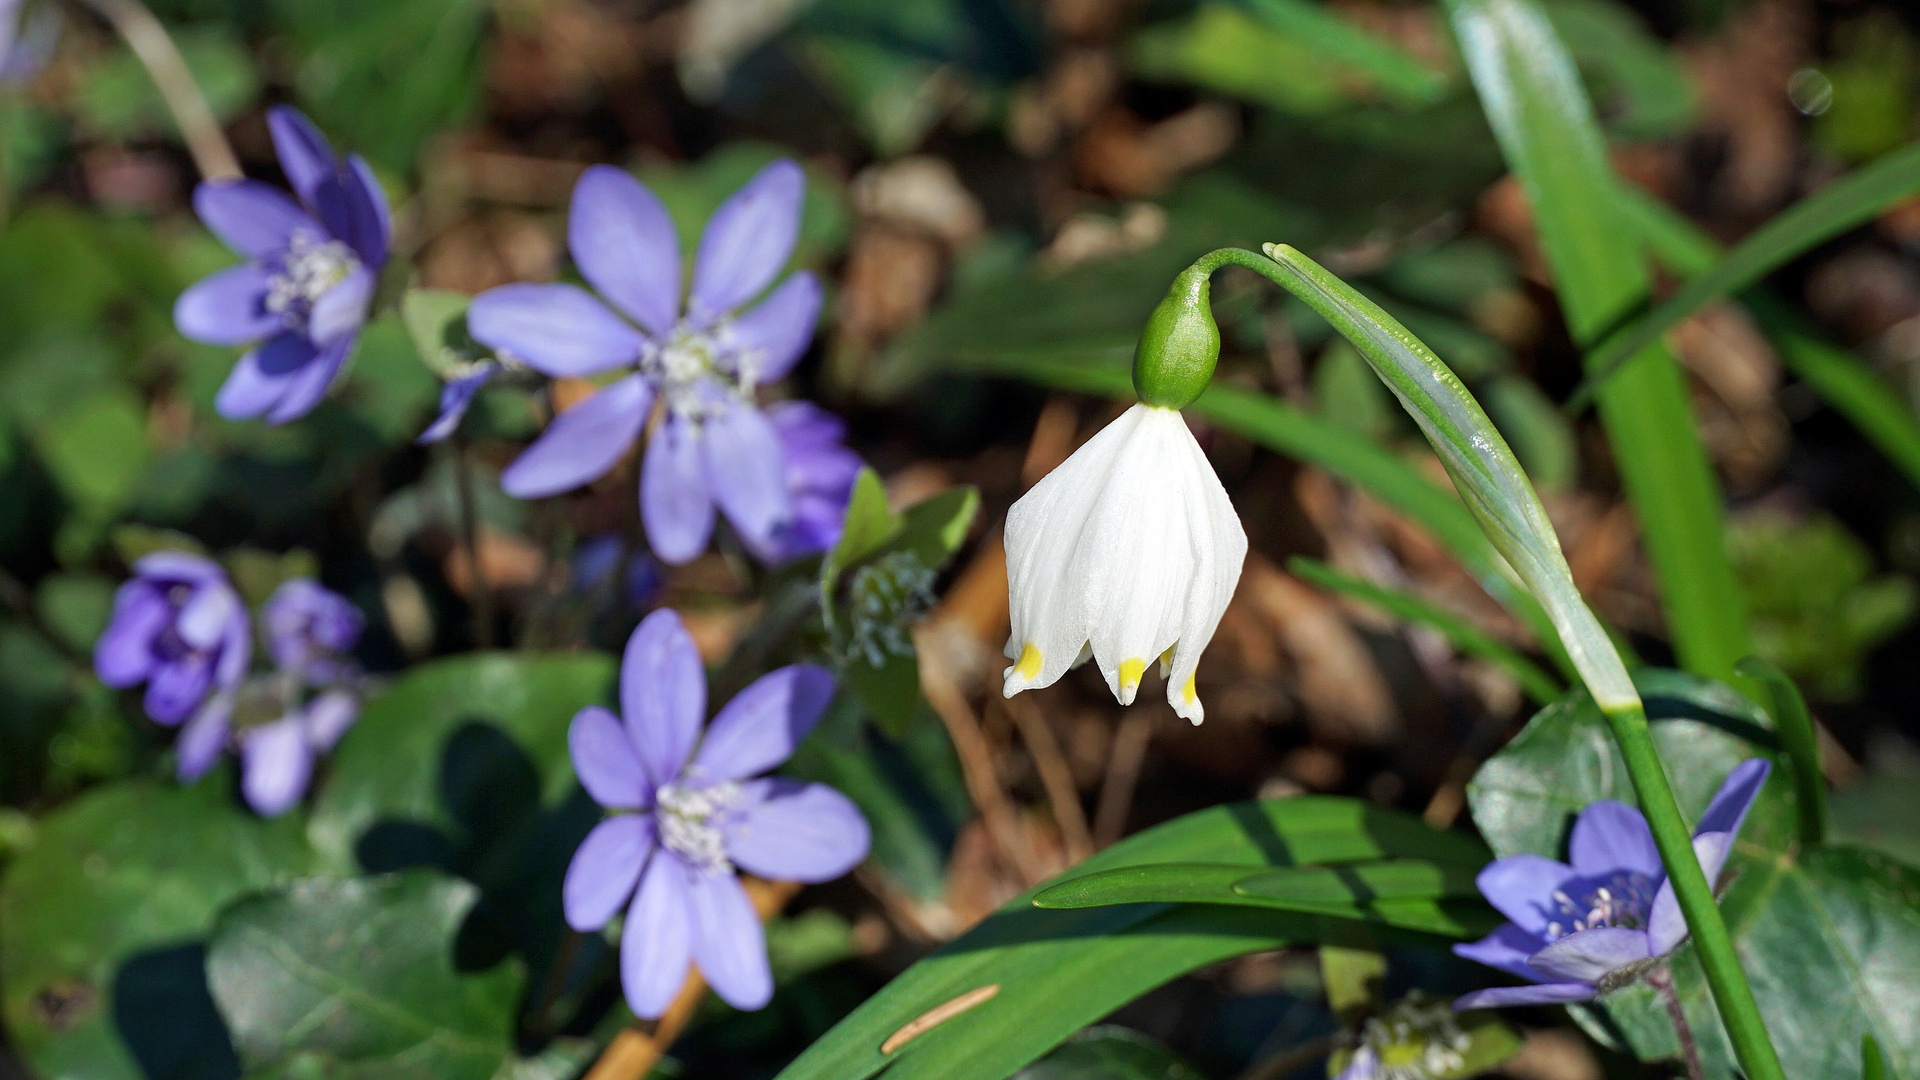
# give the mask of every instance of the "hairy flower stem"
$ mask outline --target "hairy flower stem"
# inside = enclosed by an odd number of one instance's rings
[[[1655,974],[1649,975],[1647,980],[1660,996],[1672,1020],[1690,1080],[1705,1080],[1705,1071],[1699,1055],[1698,1045],[1677,993],[1669,970],[1661,968]]]
[[[1468,434],[1482,455],[1467,463],[1477,468],[1519,470],[1516,462],[1498,460],[1486,447],[1505,444],[1451,372],[1407,371],[1381,361],[1382,350],[1389,347],[1416,354],[1407,362],[1445,368],[1410,333],[1342,282],[1291,249],[1268,245],[1269,258],[1243,249],[1219,249],[1201,257],[1177,279],[1184,282],[1232,264],[1256,272],[1316,309],[1353,344],[1423,426],[1490,538],[1551,614],[1562,645],[1568,650],[1611,727],[1702,964],[1716,1004],[1743,1071],[1753,1080],[1786,1080],[1706,877],[1652,740],[1644,708],[1599,625],[1576,594],[1556,541],[1544,536],[1538,545],[1515,533],[1495,535],[1496,528],[1530,528],[1523,520],[1511,525],[1486,505],[1487,493],[1466,482],[1473,476],[1453,473],[1463,448],[1445,445],[1430,425],[1436,417],[1455,424],[1465,415],[1477,428]],[[1505,500],[1519,494],[1538,504],[1522,474],[1509,491],[1486,488]],[[1358,308],[1368,321],[1361,324],[1348,315]],[[1369,331],[1386,331],[1381,337],[1368,337]]]
[[[469,586],[469,598],[475,645],[482,650],[494,647],[494,608],[491,589],[485,572],[479,541],[479,529],[474,482],[464,439],[457,431],[449,441],[454,464],[461,542],[466,555]]]
[[[77,0],[112,26],[147,70],[180,129],[198,171],[205,180],[240,179],[241,168],[205,96],[163,24],[138,0]]]

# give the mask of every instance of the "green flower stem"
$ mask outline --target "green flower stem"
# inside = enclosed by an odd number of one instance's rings
[[[1792,766],[1799,820],[1799,837],[1803,845],[1814,846],[1825,842],[1829,823],[1825,781],[1821,768],[1817,737],[1814,721],[1798,689],[1789,677],[1775,666],[1755,657],[1747,657],[1735,666],[1737,673],[1765,687],[1769,692],[1776,729]]]
[[[1240,249],[1219,249],[1200,258],[1180,278],[1182,296],[1203,296],[1190,277],[1231,265],[1253,270],[1313,307],[1353,343],[1418,423],[1492,543],[1550,615],[1566,649],[1612,729],[1741,1066],[1751,1080],[1786,1080],[1757,1006],[1651,738],[1643,706],[1611,642],[1575,588],[1559,545],[1537,496],[1498,431],[1444,363],[1395,320],[1331,274],[1291,248],[1267,244],[1268,257]]]

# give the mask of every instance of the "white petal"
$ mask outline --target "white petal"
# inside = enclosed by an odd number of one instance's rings
[[[1093,508],[1105,488],[1119,452],[1138,422],[1140,410],[1136,407],[1103,429],[1036,485],[1009,509],[1005,533],[1010,593],[1011,636],[1005,653],[1017,662],[1007,670],[1004,691],[1007,697],[1025,689],[1050,685],[1075,663],[1088,639],[1085,597],[1072,595],[1067,578]]]
[[[1240,578],[1249,544],[1236,510],[1197,442],[1188,431],[1182,444],[1190,473],[1184,490],[1189,503],[1197,558],[1193,588],[1188,592],[1187,605],[1167,680],[1167,697],[1177,714],[1197,725],[1204,719],[1204,710],[1192,688],[1199,657],[1215,632]]]

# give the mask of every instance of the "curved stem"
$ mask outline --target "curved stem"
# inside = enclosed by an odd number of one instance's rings
[[[1786,1080],[1707,879],[1693,850],[1691,838],[1652,740],[1643,706],[1629,683],[1617,688],[1595,685],[1595,675],[1617,668],[1624,679],[1617,657],[1594,655],[1588,659],[1611,662],[1578,664],[1613,732],[1698,953],[1720,1015],[1743,1069],[1752,1080]],[[1326,297],[1292,268],[1249,250],[1226,248],[1203,255],[1176,280],[1176,288],[1193,274],[1208,275],[1231,264],[1252,270],[1327,315]],[[1613,650],[1602,634],[1597,640],[1561,620],[1587,611],[1575,596],[1554,619],[1569,650]],[[1366,356],[1375,345],[1342,319],[1328,319]],[[1416,406],[1410,395],[1426,391],[1388,381],[1411,413]],[[1405,343],[1412,335],[1377,310],[1374,318],[1393,325],[1380,327]],[[1561,575],[1567,574],[1556,544],[1552,553]],[[1471,398],[1448,373],[1458,395]],[[1343,284],[1329,280],[1324,284],[1350,292]],[[1547,596],[1538,597],[1553,610]]]
[[[1690,1080],[1704,1080],[1705,1072],[1699,1053],[1697,1042],[1678,996],[1669,971],[1662,970],[1649,977],[1648,981],[1660,996],[1672,1020]]]
[[[156,17],[137,0],[77,0],[112,26],[147,70],[178,125],[198,171],[205,180],[239,179],[242,171],[218,121],[170,35]]]

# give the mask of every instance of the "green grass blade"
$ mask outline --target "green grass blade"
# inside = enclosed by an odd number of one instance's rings
[[[1483,108],[1529,204],[1574,337],[1589,348],[1644,301],[1650,284],[1638,238],[1619,212],[1617,187],[1593,112],[1572,59],[1533,0],[1444,0]],[[1731,678],[1736,661],[1751,652],[1741,595],[1723,546],[1721,496],[1694,428],[1684,378],[1671,354],[1657,341],[1636,353],[1598,392],[1599,412],[1659,583],[1671,639],[1682,664],[1699,675]]]
[[[1844,416],[1919,489],[1920,485],[1920,425],[1903,396],[1850,351],[1828,341],[1781,302],[1759,290],[1749,290],[1742,299],[1780,355],[1787,368],[1813,388],[1826,403]],[[1716,241],[1673,210],[1637,188],[1623,188],[1622,209],[1658,259],[1681,276],[1705,274],[1718,260],[1722,249]]]
[[[1754,656],[1743,660],[1738,667],[1740,673],[1766,687],[1771,699],[1771,714],[1783,746],[1793,766],[1801,843],[1809,846],[1823,844],[1830,827],[1825,779],[1821,767],[1815,723],[1800,692],[1791,679],[1777,667]]]
[[[1569,409],[1581,408],[1598,384],[1612,375],[1627,359],[1705,305],[1752,286],[1768,274],[1820,244],[1867,221],[1891,203],[1920,190],[1920,143],[1891,154],[1806,198],[1769,220],[1712,267],[1646,314],[1611,335],[1588,356],[1589,375],[1569,403]]]
[[[1427,626],[1439,631],[1459,652],[1490,662],[1512,676],[1529,698],[1542,707],[1559,699],[1566,691],[1560,682],[1529,658],[1459,616],[1410,593],[1388,588],[1347,575],[1317,560],[1296,556],[1288,561],[1288,570],[1315,585],[1368,602],[1403,620]]]
[[[1448,79],[1409,54],[1372,35],[1311,0],[1242,0],[1246,7],[1267,24],[1309,47],[1318,55],[1341,61],[1365,73],[1385,95],[1399,102],[1412,105],[1435,103],[1448,93]]]
[[[1247,437],[1272,450],[1321,467],[1372,495],[1428,530],[1496,600],[1523,621],[1559,663],[1558,639],[1541,605],[1513,580],[1509,569],[1465,506],[1451,493],[1427,480],[1388,450],[1352,432],[1267,395],[1215,382],[1187,411]],[[990,355],[968,359],[966,367],[1072,391],[1131,399],[1135,394],[1128,369],[1117,365],[1056,360],[1033,356],[1001,357]]]

